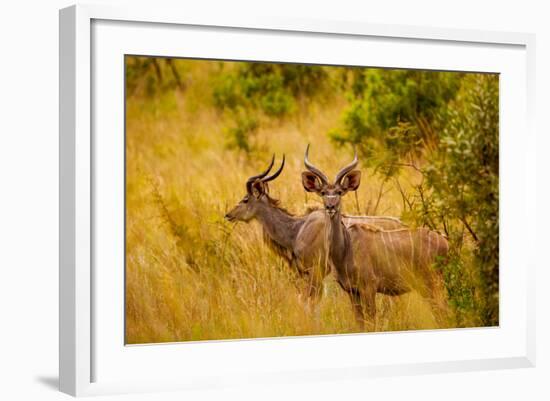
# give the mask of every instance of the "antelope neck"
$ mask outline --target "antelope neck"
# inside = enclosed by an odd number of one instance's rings
[[[293,245],[299,229],[299,221],[295,218],[279,208],[267,204],[261,203],[258,206],[256,217],[269,237],[275,242],[281,246],[287,248],[291,248]]]
[[[346,255],[347,247],[346,235],[347,233],[342,221],[342,216],[340,211],[337,211],[331,218],[327,213],[326,218],[328,223],[326,224],[329,256],[332,261],[343,261]],[[339,266],[339,262],[334,265]]]

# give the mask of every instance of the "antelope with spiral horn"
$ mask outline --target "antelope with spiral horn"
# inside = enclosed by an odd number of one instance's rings
[[[408,292],[412,289],[407,280],[410,273],[419,274],[426,283],[429,290],[432,294],[439,278],[431,266],[438,257],[445,258],[449,249],[447,239],[438,233],[424,228],[413,229],[403,228],[392,230],[378,229],[368,225],[355,223],[345,224],[342,217],[341,200],[348,192],[356,191],[361,183],[361,172],[356,169],[358,161],[356,152],[353,161],[338,172],[334,181],[330,182],[326,175],[308,160],[309,144],[305,151],[304,163],[307,170],[302,173],[302,184],[306,191],[315,193],[322,198],[326,216],[325,246],[329,264],[334,267],[337,274],[337,281],[344,291],[348,293],[358,322],[363,329],[365,322],[375,327],[376,307],[375,299],[376,293],[395,296]]]
[[[230,211],[225,216],[226,220],[248,222],[254,219],[261,224],[264,235],[264,239],[268,246],[285,259],[299,274],[304,280],[306,284],[305,290],[307,299],[314,305],[322,295],[323,281],[330,271],[330,266],[326,264],[324,246],[325,218],[323,210],[315,210],[303,216],[295,216],[279,206],[280,202],[269,195],[269,183],[280,175],[285,165],[285,156],[283,155],[281,166],[274,174],[268,176],[274,163],[274,155],[266,171],[251,177],[246,181],[246,193],[240,202]],[[398,219],[389,217],[352,216],[344,218],[344,224],[356,223],[395,228],[404,226]]]

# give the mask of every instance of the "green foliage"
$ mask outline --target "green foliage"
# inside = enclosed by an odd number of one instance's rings
[[[252,150],[249,142],[249,137],[255,133],[256,133],[259,124],[257,119],[252,115],[245,112],[241,109],[238,110],[241,111],[234,114],[234,124],[226,129],[226,133],[229,138],[229,148],[235,148],[249,153]]]
[[[463,74],[446,72],[403,70],[357,69],[353,71],[350,95],[350,106],[343,115],[343,128],[330,133],[333,140],[340,144],[351,143],[357,146],[369,164],[377,166],[388,165],[408,155],[418,156],[419,149],[433,146],[437,141],[437,131],[440,125],[440,116],[445,113],[448,102],[455,97],[460,85]],[[389,174],[395,173],[395,168],[385,171]]]
[[[449,109],[448,118],[441,136],[439,151],[434,153],[424,171],[428,186],[432,189],[431,196],[439,207],[431,212],[441,220],[459,221],[469,232],[476,243],[475,254],[482,278],[482,290],[486,299],[484,320],[495,325],[498,321],[498,287],[499,265],[498,257],[499,233],[499,132],[498,77],[494,75],[484,75],[476,74],[465,78],[460,93]]]
[[[499,181],[498,160],[499,109],[498,76],[487,74],[467,74],[440,72],[362,69],[354,72],[350,90],[350,106],[344,113],[342,127],[329,133],[338,144],[353,144],[362,153],[364,161],[374,167],[376,172],[385,179],[398,178],[402,168],[411,168],[421,175],[422,181],[415,186],[412,193],[403,193],[405,209],[402,217],[417,224],[444,231],[450,238],[452,256],[443,270],[450,300],[455,307],[459,319],[477,308],[482,310],[481,318],[486,325],[498,325],[498,232],[498,185]],[[471,240],[474,250],[472,259],[465,258],[463,248],[465,231]],[[474,265],[474,274],[468,274],[467,259]]]
[[[476,312],[480,310],[481,303],[476,290],[477,279],[472,267],[475,263],[471,260],[471,256],[467,252],[463,252],[455,246],[452,247],[448,258],[445,262],[439,261],[435,266],[442,272],[447,292],[449,301],[455,313],[456,323],[458,327],[483,325],[483,320]],[[451,243],[455,242],[451,240]]]
[[[231,128],[227,130],[230,140],[230,145],[247,152],[251,151],[250,138],[263,120],[274,118],[279,119],[290,114],[298,108],[301,99],[313,96],[318,93],[327,85],[328,75],[323,67],[291,64],[256,63],[242,63],[220,74],[214,86],[213,93],[214,104],[220,109],[225,111],[233,122]]]
[[[202,161],[204,168],[212,168],[212,154],[225,154],[224,159],[216,162],[217,168],[239,171],[254,158],[243,159],[237,152],[220,153],[226,147],[248,154],[256,151],[256,143],[269,143],[268,147],[297,150],[313,137],[319,140],[315,145],[315,160],[335,160],[343,152],[335,152],[333,145],[355,146],[360,151],[362,167],[373,166],[375,175],[362,185],[363,193],[372,198],[373,189],[380,188],[374,211],[397,215],[412,226],[425,226],[444,232],[449,238],[450,256],[436,264],[444,279],[449,301],[457,327],[498,324],[498,182],[498,79],[496,75],[480,74],[293,65],[285,64],[217,62],[141,57],[126,57],[126,89],[128,98],[133,100],[133,129],[141,133],[131,148],[141,150],[133,156],[137,162],[145,155],[162,158],[153,165],[164,166],[161,161],[185,147],[194,156],[177,159],[196,160],[198,154],[210,157]],[[215,265],[218,275],[220,253],[215,247],[220,241],[215,230],[203,236],[200,230],[167,221],[173,235],[179,242],[204,247],[204,252],[187,252],[183,259],[194,273],[202,264]],[[290,190],[281,196],[290,207],[303,204],[302,193],[295,191],[299,172],[288,173],[286,185],[276,185]],[[298,127],[298,133],[288,137],[273,136],[274,125]],[[226,189],[224,205],[234,200],[234,187],[247,177],[242,176]],[[182,206],[170,196],[166,199],[170,209],[179,210]],[[212,206],[202,220],[223,214]],[[197,152],[197,148],[206,149],[213,144],[221,147],[215,152]],[[319,136],[326,132],[327,127],[334,127],[329,133],[332,144]],[[250,266],[255,268],[259,252],[254,250]],[[173,183],[181,178],[180,170],[173,169]],[[399,324],[418,312],[404,314]],[[219,141],[219,133],[225,133],[228,142]],[[181,220],[187,221],[198,212],[194,211]],[[343,109],[340,125],[334,122]],[[149,125],[143,123],[142,117],[148,117]],[[190,162],[185,171],[196,167]],[[227,167],[227,161],[233,161],[232,168]],[[363,203],[360,192],[357,204]],[[301,128],[304,121],[308,130]]]

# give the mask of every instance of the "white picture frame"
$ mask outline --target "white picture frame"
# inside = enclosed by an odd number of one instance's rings
[[[238,19],[204,15],[187,15],[184,8],[177,10],[79,5],[60,10],[60,390],[74,396],[124,392],[206,388],[265,382],[269,383],[410,374],[535,366],[534,258],[535,208],[535,137],[533,128],[534,96],[534,34],[473,31],[404,26],[375,25],[361,22],[302,20],[245,17]],[[107,117],[104,102],[98,102],[110,78],[102,72],[104,67],[109,71],[118,66],[120,54],[133,53],[132,37],[141,46],[137,51],[147,54],[198,57],[213,54],[220,58],[310,62],[331,60],[301,51],[276,54],[279,45],[290,38],[307,44],[323,40],[328,49],[341,49],[344,58],[349,46],[369,45],[380,61],[375,66],[454,69],[499,72],[505,77],[501,101],[503,158],[520,166],[512,174],[501,161],[503,198],[501,212],[504,245],[515,240],[513,228],[523,224],[529,233],[512,251],[501,244],[501,259],[517,269],[501,278],[501,324],[499,328],[469,329],[408,333],[311,337],[296,339],[207,342],[198,344],[125,347],[119,330],[122,305],[113,312],[106,312],[100,300],[120,300],[124,290],[119,281],[121,275],[110,277],[94,271],[105,264],[101,261],[120,252],[98,252],[107,233],[101,233],[104,210],[95,192],[116,191],[121,182],[114,179],[106,185],[102,177],[111,157],[121,159],[119,142],[97,141],[93,134],[99,128],[117,133],[122,116]],[[458,345],[455,351],[463,353],[420,358],[414,352],[397,359],[371,352],[368,362],[362,362],[360,352],[343,359],[338,357],[341,347],[379,348],[391,343],[392,347],[444,343],[448,341],[474,345],[468,353]],[[184,354],[187,367],[186,375],[158,375],[142,366],[164,361],[168,370]],[[201,40],[200,47],[176,50],[167,38],[176,35],[192,34]],[[262,46],[265,52],[238,43],[259,34],[269,46]],[[245,367],[258,355],[274,357],[270,366]],[[383,49],[375,50],[382,40],[387,48],[405,44],[400,54],[385,54]],[[426,52],[425,60],[406,60],[408,48]],[[451,54],[465,52],[466,64],[458,65]],[[224,52],[214,46],[219,37],[227,41]],[[429,61],[435,47],[443,60]],[[493,59],[485,61],[483,53],[495,48]],[[111,89],[118,92],[115,101],[123,96],[123,85]],[[215,369],[198,361],[220,361]],[[519,182],[525,191],[506,191]],[[476,349],[475,344],[484,340],[488,346]],[[121,69],[114,72],[113,79],[121,79]],[[323,349],[323,360],[312,358]],[[338,48],[329,46],[332,40],[339,40]],[[512,133],[520,131],[521,145]],[[147,36],[139,37],[144,29],[149,29]],[[357,58],[357,65],[365,65],[363,59]],[[353,64],[355,59],[348,58],[345,63]],[[110,107],[113,114],[121,109]],[[512,87],[517,96],[510,97]],[[518,254],[529,255],[520,260]],[[296,360],[284,358],[294,355]]]

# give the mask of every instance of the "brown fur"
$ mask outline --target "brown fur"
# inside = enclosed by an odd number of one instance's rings
[[[341,197],[347,193],[358,189],[361,179],[361,171],[354,170],[358,163],[357,153],[352,163],[340,170],[332,184],[324,173],[308,161],[308,145],[304,161],[307,171],[302,172],[302,183],[306,191],[315,193],[321,197],[326,211],[326,228],[325,244],[329,263],[336,271],[339,285],[349,294],[359,324],[363,327],[365,323],[375,324],[376,308],[375,296],[377,292],[388,295],[399,295],[410,291],[409,277],[418,273],[426,283],[432,294],[435,280],[430,267],[437,257],[445,257],[448,252],[448,241],[439,234],[423,228],[419,229],[402,228],[391,230],[382,229],[377,225],[350,223],[341,212]],[[369,316],[370,322],[365,322],[365,314]]]
[[[324,279],[330,272],[330,265],[326,262],[325,243],[325,213],[323,209],[314,210],[302,216],[295,216],[280,206],[280,202],[265,193],[258,197],[248,197],[246,202],[242,201],[231,211],[225,216],[230,220],[248,221],[255,218],[262,226],[264,242],[277,254],[287,261],[289,266],[293,267],[306,283],[306,295],[315,303],[322,294],[322,283]],[[348,216],[345,224],[370,224],[374,227],[378,224],[387,224],[393,227],[403,227],[398,219],[382,217],[358,216]]]

